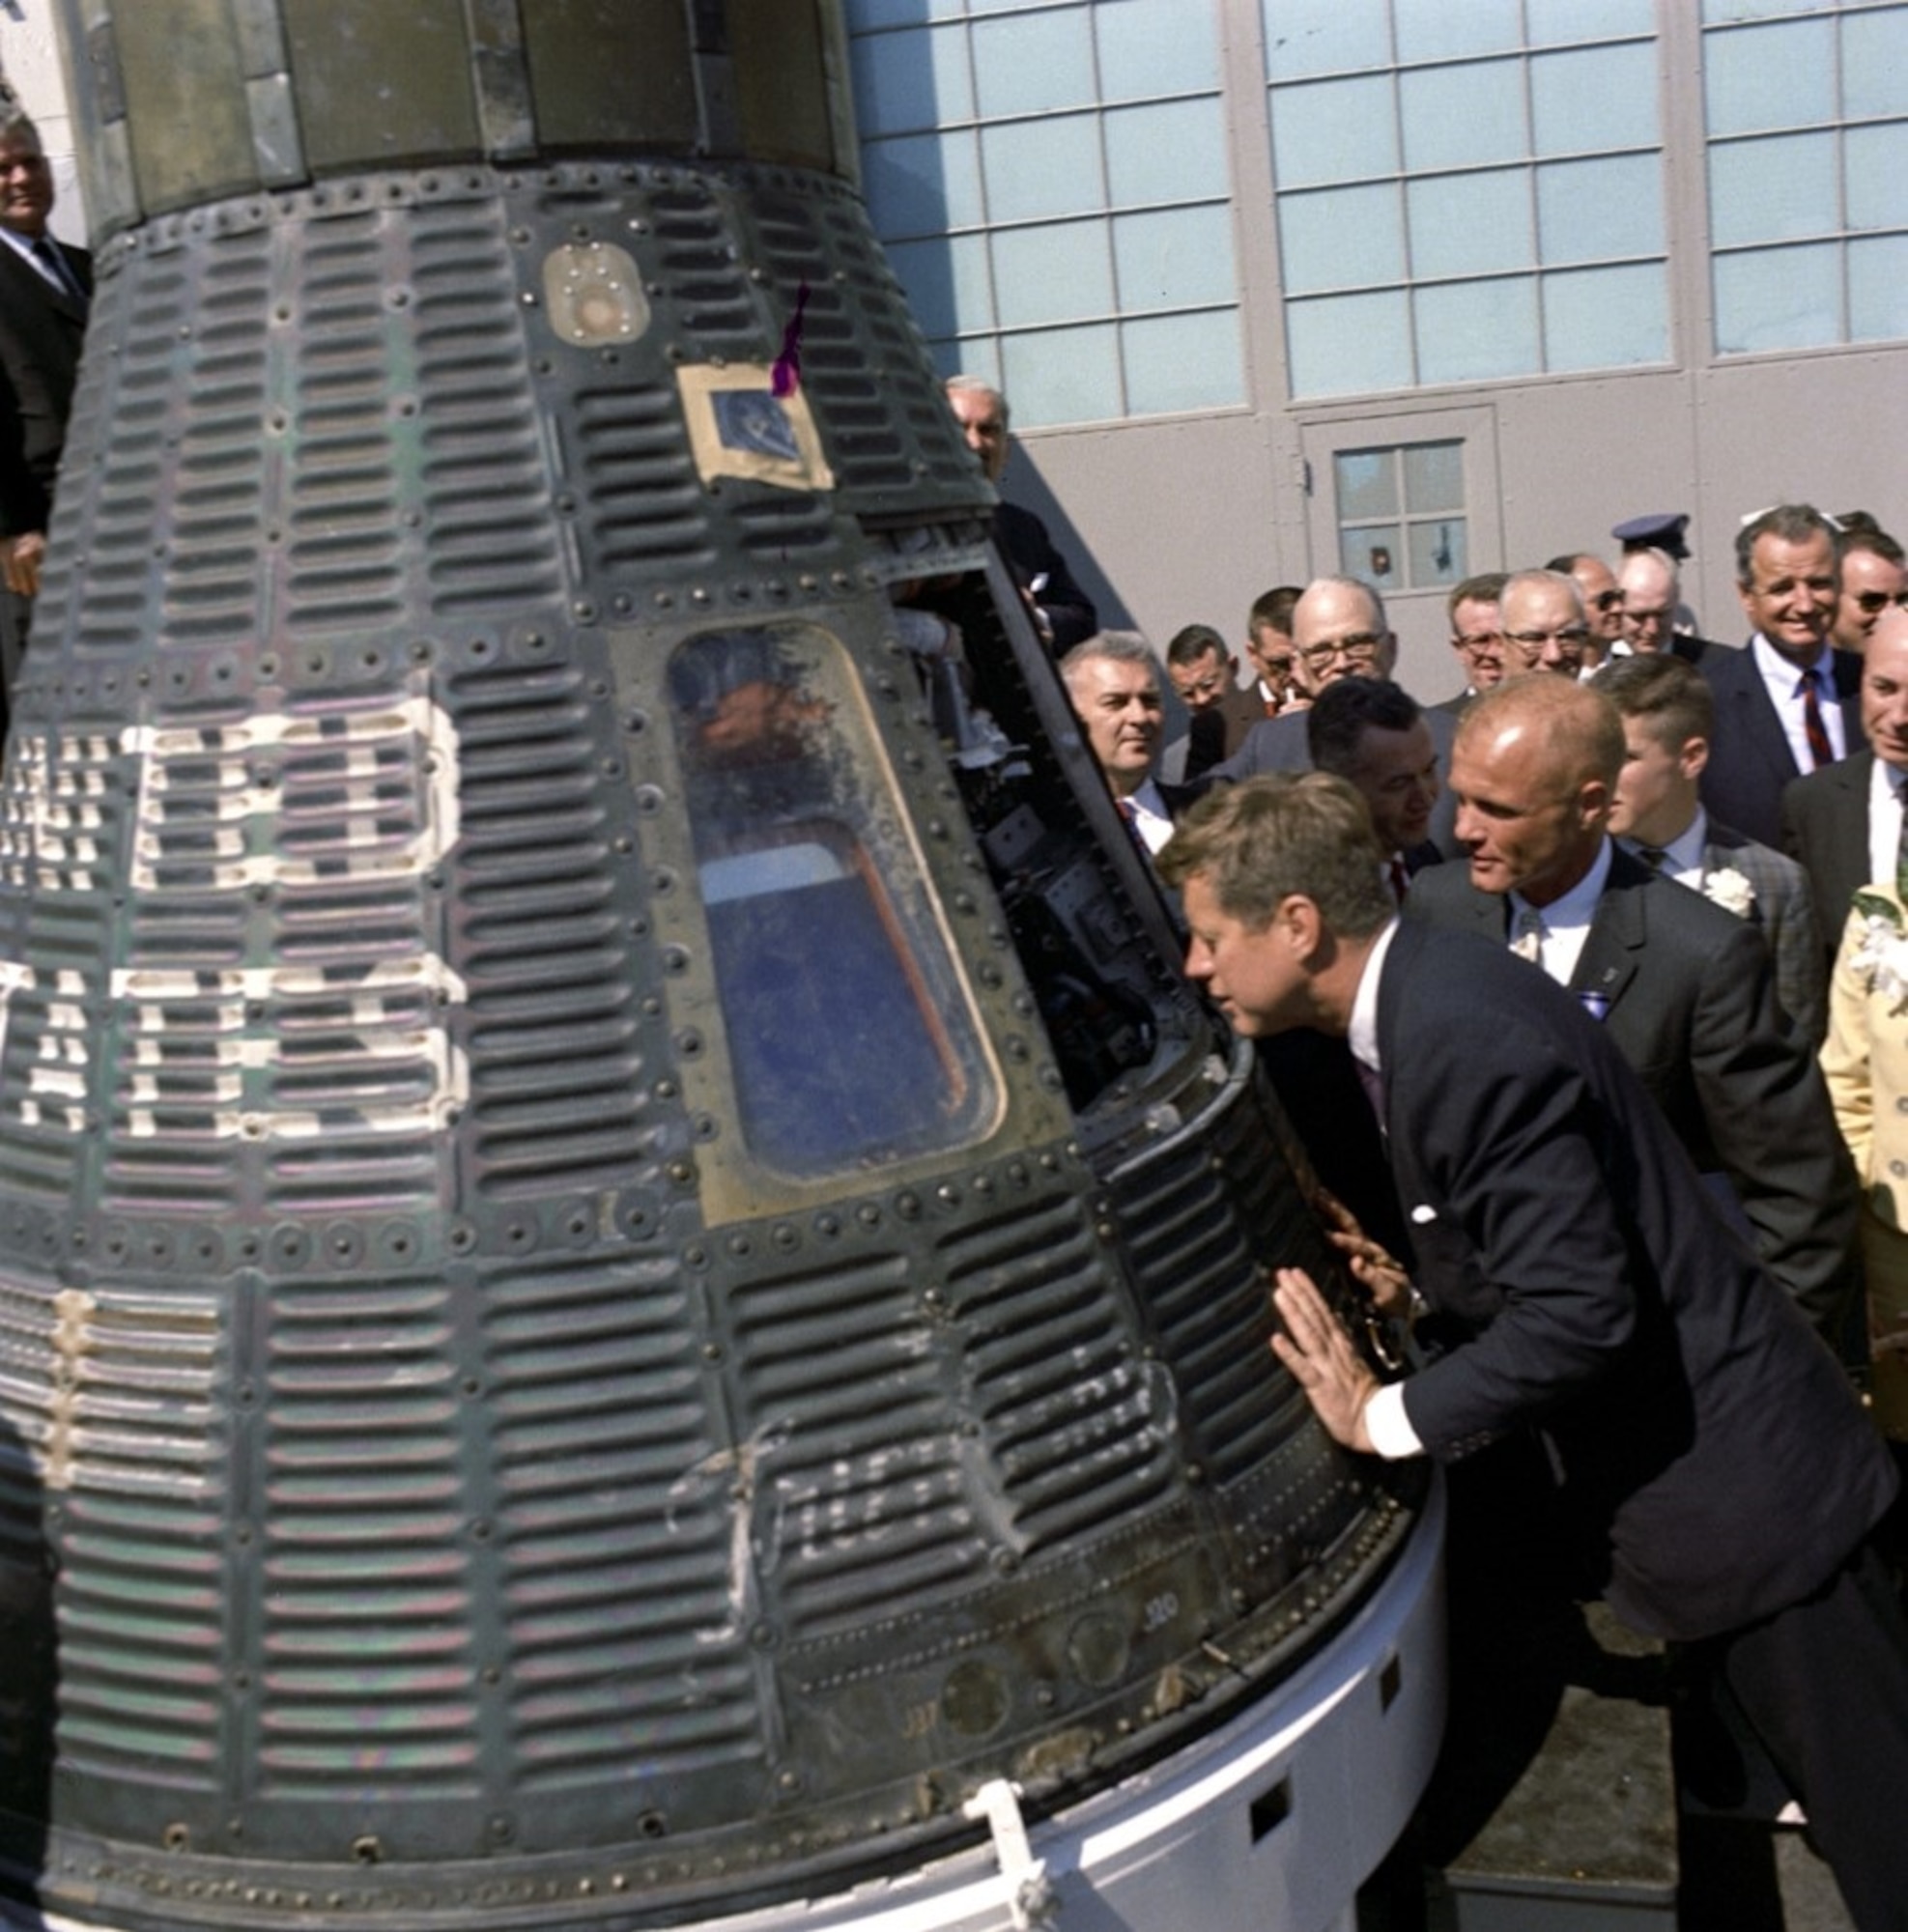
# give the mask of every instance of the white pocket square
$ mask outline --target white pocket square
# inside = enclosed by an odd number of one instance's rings
[[[1428,1205],[1415,1206],[1410,1211],[1410,1218],[1413,1225],[1421,1226],[1429,1224],[1438,1218],[1436,1209]]]

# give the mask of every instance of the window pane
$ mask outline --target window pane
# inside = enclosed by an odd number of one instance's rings
[[[1458,583],[1468,573],[1466,522],[1461,515],[1410,526],[1408,530],[1408,554],[1409,585],[1414,589]]]
[[[1400,512],[1398,467],[1394,449],[1338,452],[1334,457],[1334,480],[1337,513],[1341,523],[1368,522],[1374,519],[1395,519]]]
[[[1113,204],[1126,206],[1227,196],[1229,185],[1222,104],[1216,98],[1109,110],[1103,118],[1109,189]]]
[[[1275,91],[1271,102],[1275,179],[1282,188],[1371,178],[1395,172],[1398,167],[1391,79],[1381,76],[1308,84]]]
[[[958,17],[964,11],[963,0],[846,0],[844,11],[850,32],[859,33],[869,28],[883,25],[903,25],[918,21],[925,15],[934,19]]]
[[[1358,578],[1386,592],[1403,587],[1404,555],[1401,526],[1393,525],[1343,528],[1340,537],[1340,569],[1343,574]]]
[[[942,122],[971,120],[973,112],[963,29],[952,27],[871,35],[855,41],[850,50],[858,131],[865,140],[886,133],[930,129]]]
[[[1293,393],[1296,396],[1321,396],[1405,387],[1412,382],[1407,297],[1401,292],[1317,298],[1288,303],[1286,316]]]
[[[971,29],[976,90],[980,114],[987,118],[1049,112],[1094,104],[1096,95],[1089,14],[1082,8],[977,22]]]
[[[1003,327],[1026,327],[1073,319],[1097,319],[1111,314],[1115,305],[1106,223],[1098,219],[995,231],[991,239],[998,312]]]
[[[1398,76],[1406,165],[1412,171],[1456,167],[1523,158],[1529,153],[1521,62],[1505,61],[1406,72]]]
[[[1408,184],[1412,270],[1418,278],[1432,278],[1533,266],[1535,257],[1527,170],[1521,169],[1413,181]]]
[[[1279,197],[1278,208],[1284,284],[1289,294],[1402,281],[1406,272],[1399,189],[1393,183]]]
[[[1519,0],[1394,0],[1398,60],[1402,63],[1519,50],[1523,43]]]
[[[1463,511],[1465,501],[1462,441],[1452,441],[1403,446],[1405,509],[1413,516],[1421,516],[1441,511]]]
[[[1128,411],[1137,415],[1235,406],[1245,400],[1238,313],[1234,308],[1203,314],[1144,319],[1124,324],[1121,331],[1125,369]]]
[[[982,128],[981,135],[989,219],[1004,221],[1101,212],[1105,205],[1097,125],[1093,117],[1081,115]]]
[[[1826,243],[1718,257],[1714,264],[1718,353],[1723,355],[1829,345],[1842,340],[1837,244]]]
[[[1836,136],[1829,132],[1762,139],[1713,147],[1710,152],[1712,242],[1719,247],[1837,232],[1839,227]]]
[[[1539,55],[1530,62],[1535,152],[1542,156],[1656,145],[1659,139],[1657,50],[1653,43]]]
[[[1637,267],[1577,270],[1543,277],[1546,364],[1552,371],[1629,366],[1668,360],[1668,328],[1666,270],[1660,264]]]
[[[683,642],[669,660],[669,686],[721,1019],[743,1141],[763,1165],[797,1177],[846,1171],[970,1142],[990,1129],[1000,1106],[989,1056],[908,841],[892,829],[905,820],[861,710],[858,680],[837,639],[812,626],[788,625],[706,633]]]
[[[1217,88],[1219,79],[1214,10],[1207,5],[1187,6],[1183,0],[1101,0],[1090,10],[1098,49],[1101,98],[1110,99]]]
[[[1717,136],[1829,122],[1836,119],[1834,21],[1825,17],[1790,21],[1707,36],[1703,42],[1706,115],[1710,135]]]
[[[953,229],[979,225],[982,217],[979,154],[974,133],[967,131],[881,141],[865,145],[862,152],[865,193],[872,221],[882,236],[937,235]]]
[[[1896,7],[1881,13],[1846,15],[1841,23],[1843,55],[1842,68],[1843,110],[1848,119],[1908,114],[1908,9]]]
[[[1847,248],[1850,309],[1849,339],[1866,341],[1908,337],[1908,237],[1892,237],[1851,242]]]
[[[1231,304],[1237,300],[1231,212],[1222,206],[1122,215],[1113,222],[1118,305],[1123,311],[1212,302]]]
[[[1844,133],[1848,228],[1856,231],[1908,226],[1908,123],[1850,128]]]
[[[1016,422],[1030,426],[1117,418],[1123,413],[1117,327],[1110,323],[1003,338],[1002,352],[1007,389],[1011,398]]]
[[[994,319],[987,247],[984,236],[959,236],[938,241],[888,244],[887,255],[925,333],[930,336],[949,336],[992,327]]]
[[[1552,264],[1664,252],[1666,246],[1662,208],[1662,171],[1659,157],[1654,155],[1553,163],[1537,170],[1540,260]]]
[[[1384,0],[1261,0],[1268,79],[1276,81],[1335,71],[1345,71],[1386,66],[1392,58]]]
[[[1419,290],[1414,300],[1420,381],[1426,384],[1485,379],[1534,372],[1541,367],[1538,335],[1534,276]]]
[[[1819,5],[1821,0],[1702,0],[1702,19],[1705,25],[1726,24],[1792,14],[1805,11],[1811,5]]]
[[[1565,44],[1578,40],[1590,40],[1628,34],[1653,35],[1656,26],[1653,0],[1533,0],[1529,9],[1528,44],[1534,47]]]

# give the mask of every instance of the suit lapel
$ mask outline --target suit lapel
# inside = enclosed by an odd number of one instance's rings
[[[1637,971],[1638,955],[1647,936],[1643,895],[1651,877],[1646,867],[1619,849],[1613,852],[1610,871],[1569,984],[1572,992],[1600,998],[1606,1013],[1617,1004]]]

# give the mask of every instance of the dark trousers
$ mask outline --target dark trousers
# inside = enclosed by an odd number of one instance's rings
[[[1776,1766],[1806,1809],[1810,1835],[1835,1874],[1849,1911],[1862,1932],[1901,1932],[1908,1927],[1908,1622],[1889,1569],[1871,1542],[1865,1542],[1843,1567],[1812,1596],[1766,1620],[1699,1646],[1729,1688]]]

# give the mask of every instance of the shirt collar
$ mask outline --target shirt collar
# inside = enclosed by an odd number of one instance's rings
[[[1588,928],[1606,886],[1611,863],[1611,842],[1607,835],[1601,842],[1596,858],[1581,879],[1557,898],[1538,909],[1545,929],[1552,932],[1577,927]],[[1528,902],[1514,890],[1509,895],[1514,927],[1518,916],[1527,908]]]
[[[1381,1073],[1377,1028],[1379,991],[1383,962],[1401,923],[1395,915],[1383,927],[1368,952],[1354,997],[1348,1032],[1348,1043],[1354,1057],[1375,1073]]]
[[[1799,679],[1805,675],[1812,676],[1827,695],[1832,695],[1832,650],[1825,637],[1815,659],[1806,671],[1777,650],[1759,630],[1751,640],[1751,649],[1760,673],[1772,689],[1782,689],[1785,696],[1793,696]]]

